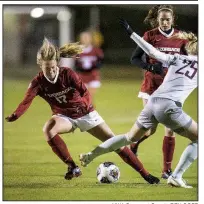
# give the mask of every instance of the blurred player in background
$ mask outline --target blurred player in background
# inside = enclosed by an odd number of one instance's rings
[[[101,48],[103,46],[104,42],[104,37],[102,33],[99,28],[97,28],[93,29],[95,28],[91,29],[92,34],[93,38],[93,45],[96,47]]]
[[[82,174],[80,169],[73,160],[67,146],[59,134],[68,133],[72,132],[78,127],[82,132],[86,131],[93,136],[102,141],[104,141],[114,136],[114,134],[99,114],[94,109],[89,92],[79,76],[70,68],[62,67],[58,67],[60,57],[75,57],[82,53],[82,49],[81,45],[74,43],[67,44],[60,48],[56,47],[46,39],[45,39],[42,46],[37,54],[37,63],[41,69],[41,71],[31,82],[23,100],[12,114],[5,119],[9,122],[12,122],[18,119],[28,109],[32,102],[32,101],[37,95],[41,97],[50,105],[52,112],[52,117],[44,124],[43,131],[47,142],[50,146],[55,154],[68,166],[68,170],[64,178],[69,180]],[[117,154],[129,165],[135,170],[150,184],[159,183],[159,179],[151,175],[143,166],[139,160],[128,147],[127,147],[116,150]]]
[[[92,151],[86,154],[81,154],[80,158],[82,166],[87,166],[93,159],[101,155],[132,143],[139,140],[147,131],[161,123],[175,131],[176,133],[189,139],[192,141],[186,148],[181,155],[180,160],[171,176],[169,176],[167,183],[173,186],[187,188],[192,188],[192,186],[188,186],[182,177],[184,173],[190,166],[197,157],[197,146],[198,134],[197,123],[188,115],[182,110],[183,103],[190,94],[197,86],[197,75],[198,63],[197,54],[198,50],[197,43],[197,37],[192,33],[181,32],[174,35],[174,39],[186,39],[188,42],[185,47],[186,51],[188,55],[182,55],[175,53],[174,55],[161,52],[135,33],[125,20],[121,20],[121,23],[125,28],[131,39],[132,39],[144,50],[146,54],[159,61],[166,64],[169,70],[161,86],[153,93],[131,129],[128,133],[114,137],[101,144]]]
[[[75,67],[78,74],[81,78],[83,82],[84,82],[90,93],[92,98],[92,101],[94,101],[94,97],[97,89],[101,86],[100,72],[99,68],[101,67],[103,59],[104,59],[104,54],[102,50],[98,47],[96,47],[93,43],[93,35],[91,31],[85,31],[81,33],[80,34],[80,42],[84,47],[83,51],[79,56],[79,58],[76,58],[76,62]]]
[[[144,33],[143,39],[149,43],[162,52],[173,54],[177,53],[181,54],[185,54],[185,50],[184,47],[187,41],[183,39],[174,39],[170,37],[179,31],[172,26],[174,26],[175,14],[172,5],[157,5],[150,9],[148,14],[144,21],[145,23],[150,24],[153,29]],[[165,135],[163,141],[163,145],[162,149],[163,151],[163,168],[161,178],[167,179],[172,172],[171,167],[175,146],[175,135],[173,131],[165,126]],[[143,99],[143,105],[145,106],[149,98],[154,92],[162,83],[167,71],[166,67],[163,75],[154,74],[154,73],[147,71],[144,74],[144,79],[138,97]],[[144,68],[146,67],[150,69],[154,67],[160,67],[158,66],[168,67],[163,62],[163,64],[152,58],[146,55],[142,49],[138,46],[133,53],[131,58],[131,62],[138,67]],[[131,144],[130,148],[136,155],[139,144],[149,137],[151,135],[155,133],[157,127],[149,131],[136,143]]]

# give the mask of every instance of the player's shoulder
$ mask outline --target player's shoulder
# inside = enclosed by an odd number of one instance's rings
[[[44,73],[40,72],[34,77],[33,78],[30,82],[28,88],[31,88],[39,86],[39,85],[41,82],[41,81],[43,74]]]
[[[158,28],[154,28],[154,29],[149,30],[144,33],[145,34],[150,36],[154,35],[159,34],[159,29]]]
[[[42,71],[40,71],[32,80],[32,81],[37,82],[39,82],[44,76]]]
[[[176,29],[178,28],[174,28],[174,34],[176,34],[180,32],[182,30]]]
[[[73,71],[70,67],[66,67],[62,66],[64,67],[59,67],[60,73],[68,72],[72,72]]]
[[[185,62],[191,61],[189,62],[198,61],[198,56],[196,55],[182,55],[178,53],[176,53],[173,55],[169,54],[169,55],[171,58],[171,62],[174,63],[172,62],[177,62],[178,63],[182,61],[183,62],[187,61]]]
[[[158,35],[160,35],[159,29],[158,28],[154,28],[154,29],[149,30],[145,32],[143,37],[145,40],[150,42],[154,39],[156,39],[154,38]]]
[[[178,59],[179,58],[181,60],[194,61],[198,61],[198,56],[196,55],[179,55]]]
[[[59,71],[60,69],[59,75],[62,76],[62,75],[71,76],[75,75],[75,72],[72,68],[68,67],[58,67],[60,68]]]

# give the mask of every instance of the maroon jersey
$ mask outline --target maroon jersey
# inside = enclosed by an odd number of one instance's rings
[[[78,75],[72,70],[68,68],[61,67],[59,70],[59,74],[56,83],[52,83],[47,80],[44,76],[42,72],[41,72],[32,80],[30,84],[23,100],[19,105],[15,112],[18,118],[27,110],[35,96],[39,95],[41,97],[48,102],[52,110],[53,114],[62,114],[71,118],[75,119],[83,116],[94,110],[91,101],[90,94]]]
[[[186,40],[178,39],[174,39],[168,38],[175,34],[179,32],[179,31],[175,29],[174,28],[170,34],[168,34],[164,33],[160,28],[156,28],[146,32],[145,33],[143,37],[146,41],[156,48],[162,52],[163,52],[171,54],[177,53],[181,54],[185,54],[185,50],[184,47],[187,41]],[[165,69],[165,73],[163,76],[156,74],[151,73],[153,72],[145,71],[145,74],[141,89],[141,92],[144,92],[149,94],[150,95],[160,86],[167,72],[167,68]],[[146,55],[146,61],[149,63],[153,64],[157,62],[156,60]]]
[[[83,51],[76,60],[76,70],[79,72],[89,72],[100,67],[102,61],[104,57],[103,51],[99,48],[94,47],[90,46],[86,48]]]

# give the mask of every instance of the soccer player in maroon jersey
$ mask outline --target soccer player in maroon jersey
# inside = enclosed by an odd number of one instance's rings
[[[100,71],[99,69],[101,66],[104,55],[103,51],[99,47],[95,47],[93,44],[93,39],[92,32],[90,31],[85,31],[81,33],[80,34],[80,43],[85,46],[84,47],[83,51],[76,60],[76,65],[75,63],[76,70],[78,74],[87,87],[92,98],[92,102],[94,100],[94,96],[97,90],[101,85],[100,78]]]
[[[183,177],[183,175],[186,171],[198,157],[198,133],[197,122],[195,121],[187,114],[182,109],[182,105],[190,94],[197,86],[198,56],[198,48],[197,37],[194,33],[179,32],[172,37],[176,38],[189,40],[188,41],[185,47],[187,55],[183,55],[176,53],[173,55],[164,53],[158,50],[134,32],[126,20],[122,19],[121,18],[120,23],[125,29],[130,38],[140,46],[144,50],[146,54],[159,61],[166,64],[169,70],[163,82],[157,90],[153,93],[131,129],[126,133],[111,138],[101,144],[91,151],[87,153],[80,154],[81,165],[85,167],[97,157],[104,154],[111,152],[123,146],[126,146],[139,139],[151,128],[159,123],[161,123],[175,131],[179,135],[183,136],[191,140],[191,143],[185,148],[175,169],[171,176],[168,177],[167,184],[177,187],[188,188],[193,188],[193,186],[187,185]]]
[[[179,31],[173,27],[174,23],[175,16],[173,8],[171,5],[157,5],[150,9],[144,22],[150,24],[154,29],[145,32],[143,38],[149,43],[159,50],[166,53],[173,53],[186,54],[184,47],[186,43],[186,40],[169,38]],[[163,163],[162,178],[167,179],[172,172],[171,167],[171,163],[172,163],[175,145],[175,136],[174,132],[170,129],[165,127],[165,135],[163,141],[163,148],[162,146],[163,154]],[[161,84],[167,72],[167,67],[163,75],[154,74],[148,71],[145,71],[144,78],[138,97],[143,99],[143,105],[145,106],[147,102],[149,97]],[[131,63],[139,67],[148,69],[155,68],[161,66],[166,67],[166,65],[159,62],[146,55],[142,49],[138,46],[133,53],[131,59]],[[143,137],[136,143],[131,144],[130,148],[136,155],[139,144],[149,137],[151,135],[155,133],[156,127],[147,132],[145,136]],[[145,61],[142,60],[145,56]]]
[[[64,178],[69,180],[73,178],[81,175],[81,170],[73,160],[67,146],[59,134],[68,133],[72,132],[78,127],[82,132],[86,131],[103,142],[114,136],[114,134],[99,114],[94,109],[89,92],[79,76],[74,71],[69,68],[62,67],[58,67],[60,57],[75,57],[83,51],[80,45],[76,43],[67,44],[60,48],[56,47],[46,39],[45,39],[42,46],[37,54],[37,63],[42,70],[31,82],[23,100],[12,114],[5,119],[9,122],[12,122],[18,119],[28,109],[32,102],[32,101],[37,95],[41,97],[50,105],[52,112],[52,117],[44,124],[43,131],[47,142],[50,146],[55,154],[68,166],[68,170]],[[143,166],[139,160],[128,147],[125,147],[115,151],[123,160],[140,174],[149,184],[159,183],[159,179],[151,175]]]

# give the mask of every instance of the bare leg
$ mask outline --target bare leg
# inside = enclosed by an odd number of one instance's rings
[[[171,171],[171,163],[172,163],[175,146],[175,136],[174,132],[170,129],[165,127],[165,135],[163,141],[162,152],[163,150],[163,163],[162,178],[167,179],[172,172]],[[157,126],[156,126],[147,131],[144,136],[139,139],[136,143],[132,143],[130,146],[131,151],[135,154],[137,155],[138,150],[139,146],[142,142],[148,138],[156,132]],[[143,106],[145,106],[148,101],[147,99],[143,99]]]
[[[81,171],[80,170],[75,163],[71,156],[67,147],[67,146],[64,141],[59,135],[59,134],[68,133],[73,131],[73,128],[71,122],[60,117],[54,116],[56,117],[52,117],[49,121],[48,120],[44,126],[43,131],[45,136],[48,143],[52,149],[52,150],[64,163],[68,165],[68,171],[65,176],[65,179],[71,180],[73,177],[77,177],[81,175]]]
[[[72,132],[74,130],[72,126],[72,123],[70,122],[69,121],[57,116],[53,116],[51,119],[46,122],[43,128],[43,130],[45,137],[48,142],[50,140],[57,134],[69,133]]]
[[[88,131],[88,132],[96,137],[101,140],[103,139],[105,142],[101,144],[92,151],[92,159],[103,154],[114,151],[120,149],[122,150],[121,147],[128,145],[133,142],[131,140],[129,137],[133,134],[131,133],[136,133],[138,134],[135,134],[139,139],[146,131],[145,130],[137,129],[136,130],[137,125],[135,124],[131,130],[129,134],[128,132],[127,135],[121,135],[116,137],[112,137],[113,135],[112,131],[110,131],[108,135],[107,132],[105,135],[100,133],[104,133],[104,131],[108,131],[110,130],[105,123],[102,124],[92,129]],[[135,139],[136,141],[136,138],[132,138]],[[137,133],[137,130],[139,132]],[[110,138],[111,137],[113,138]],[[108,139],[110,140],[107,140]],[[105,141],[106,140],[108,141]]]
[[[141,143],[145,140],[150,136],[154,134],[156,132],[157,126],[156,126],[152,128],[147,131],[146,132],[143,137],[141,137],[138,141],[131,144],[130,147],[131,151],[135,154],[137,155],[138,150],[140,143]],[[147,99],[143,99],[143,107],[145,107],[145,105],[146,105],[148,101]]]
[[[150,184],[159,183],[159,179],[158,178],[153,176],[145,169],[143,165],[140,161],[132,152],[127,146],[126,148],[126,142],[129,144],[129,142],[125,141],[126,140],[126,136],[125,135],[117,136],[113,137],[114,135],[110,128],[109,128],[107,124],[103,123],[92,129],[87,131],[95,137],[105,142],[100,145],[97,147],[91,152],[87,154],[82,154],[80,155],[80,159],[82,163],[83,166],[85,166],[95,158],[103,154],[107,153],[111,151],[115,151],[123,160],[135,170]],[[85,157],[83,156],[88,155],[88,159],[89,159],[88,163],[84,161]],[[121,143],[123,139],[124,143],[125,144],[121,144]]]
[[[181,128],[173,131],[177,132],[176,133],[189,139],[193,142],[196,142],[198,139],[198,132],[197,121],[196,123],[193,119],[191,125],[187,128]]]

